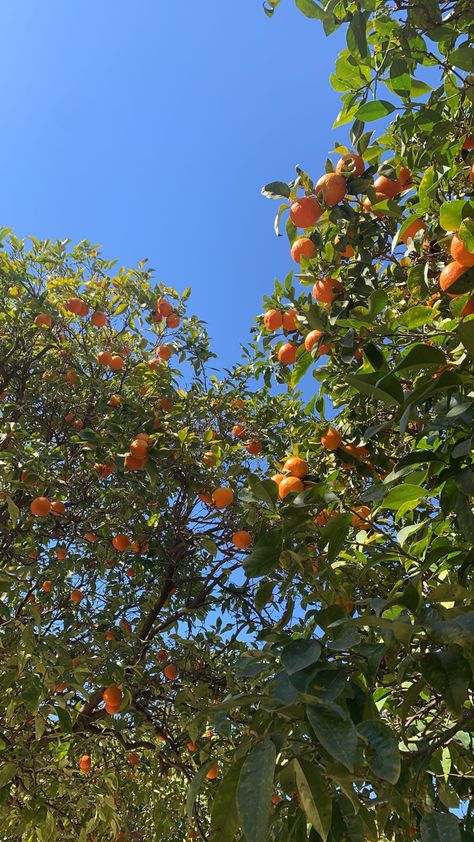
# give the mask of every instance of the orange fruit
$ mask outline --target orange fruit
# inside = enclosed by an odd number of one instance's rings
[[[110,351],[106,350],[98,353],[96,357],[98,364],[102,366],[110,366],[112,359],[112,355]]]
[[[352,176],[361,176],[365,169],[365,164],[361,156],[356,153],[349,153],[342,156],[339,160],[336,166],[336,173],[340,174],[347,171]]]
[[[84,426],[84,422],[80,419],[78,419],[74,421],[74,428],[77,430],[81,430]]]
[[[463,318],[474,313],[474,297],[471,297],[467,302],[461,313],[461,317]]]
[[[127,634],[131,633],[131,626],[129,622],[125,619],[121,619],[119,623],[119,627]]]
[[[47,314],[40,314],[35,317],[34,323],[37,327],[52,328],[52,317]]]
[[[84,755],[80,758],[79,762],[79,766],[80,770],[83,774],[87,774],[90,772],[91,768],[91,757],[88,755]]]
[[[104,327],[107,323],[107,317],[103,312],[99,311],[95,311],[91,317],[91,322],[94,326],[99,327]]]
[[[111,630],[107,630],[105,634],[105,640],[107,641],[111,641],[115,640],[115,636],[113,631]]]
[[[301,262],[301,258],[304,257],[308,260],[312,258],[315,252],[315,246],[312,240],[302,236],[294,241],[291,247],[291,255],[292,259],[299,264]]]
[[[65,375],[65,379],[67,383],[72,384],[76,382],[77,381],[77,377],[74,371],[70,370],[68,370]]]
[[[147,454],[148,450],[148,445],[146,440],[136,438],[132,442],[130,446],[130,451],[131,455],[139,459],[141,459]]]
[[[314,345],[318,343],[322,335],[321,331],[315,329],[311,331],[305,338],[304,343],[305,349],[310,352],[314,346]]]
[[[41,496],[36,498],[31,502],[30,507],[32,514],[38,517],[43,517],[47,515],[51,510],[51,503],[49,499]]]
[[[283,329],[288,332],[295,331],[297,329],[296,320],[298,316],[298,311],[294,308],[282,313],[282,319]]]
[[[94,470],[96,470],[100,478],[104,479],[111,475],[115,469],[115,464],[99,463],[94,463]]]
[[[322,193],[323,200],[328,207],[331,207],[341,202],[346,194],[347,188],[346,180],[343,176],[336,172],[337,173],[325,173],[317,182],[315,190],[316,193]]]
[[[207,505],[212,505],[212,500],[211,495],[207,492],[203,490],[199,492],[198,491],[198,496],[201,501]]]
[[[271,801],[272,805],[276,806],[277,805],[282,801],[282,798],[280,796],[276,795],[274,795],[273,797],[272,795]]]
[[[41,590],[46,593],[50,593],[52,589],[52,582],[49,580],[45,580],[41,586]]]
[[[321,437],[321,443],[325,449],[332,450],[336,450],[340,446],[342,439],[340,433],[332,427],[329,427],[327,433]]]
[[[65,417],[66,424],[67,423],[71,423],[73,422],[75,417],[73,413],[68,413]]]
[[[279,486],[279,485],[284,478],[284,474],[280,473],[275,473],[271,478],[272,481]]]
[[[118,551],[124,551],[130,546],[131,542],[130,538],[127,535],[119,533],[113,537],[112,542],[113,547]]]
[[[178,668],[174,663],[169,663],[164,668],[163,672],[168,681],[175,681],[179,674]]]
[[[246,428],[244,424],[240,423],[233,425],[231,432],[234,437],[242,437],[246,435]]]
[[[338,295],[344,289],[342,284],[337,279],[329,278],[323,278],[315,282],[312,293],[316,300],[322,303],[331,304]]]
[[[470,150],[474,149],[474,135],[469,133],[465,136],[462,149],[466,150]]]
[[[168,316],[167,315],[166,321],[167,325],[170,329],[174,329],[180,326],[180,318],[177,314],[173,313]]]
[[[56,515],[63,515],[66,509],[65,504],[61,501],[54,501],[51,505],[51,512]]]
[[[67,551],[65,547],[58,547],[56,550],[56,557],[60,560],[65,560],[67,556]]]
[[[381,218],[386,215],[386,211],[380,209],[372,211],[372,203],[367,196],[363,201],[362,205],[366,212],[372,212],[376,217]],[[383,201],[388,200],[386,194],[379,192],[375,192],[375,205]]]
[[[420,230],[426,230],[427,226],[422,220],[414,220],[408,227],[405,231],[400,238],[403,243],[407,244],[408,239],[413,239]]]
[[[306,196],[296,199],[292,204],[290,210],[290,216],[291,220],[296,227],[305,228],[313,227],[318,221],[321,215],[322,211],[320,204],[316,198],[311,196]]]
[[[119,708],[121,706],[123,697],[122,692],[118,686],[114,685],[110,685],[104,689],[102,696],[105,704],[111,707]]]
[[[265,314],[263,319],[266,329],[274,331],[281,327],[283,322],[283,317],[281,312],[275,309],[269,309]]]
[[[124,460],[124,467],[130,470],[141,470],[147,462],[147,458],[142,458],[140,459],[131,455],[127,455]]]
[[[256,440],[249,440],[245,446],[248,453],[252,455],[256,455],[260,453],[263,449],[263,445],[260,441]]]
[[[119,712],[120,708],[120,707],[105,704],[105,709],[108,714],[113,715],[114,715]]]
[[[160,649],[156,654],[157,659],[161,662],[167,661],[168,656],[166,650],[162,649]]]
[[[156,352],[160,360],[164,361],[168,361],[171,357],[173,353],[173,350],[171,346],[167,344],[164,344],[157,347]]]
[[[190,753],[194,753],[198,748],[197,744],[195,742],[191,741],[192,742],[187,743],[187,748]]]
[[[353,246],[348,242],[344,248],[344,249],[340,250],[336,249],[336,253],[342,258],[348,259],[354,256],[355,252]],[[339,236],[336,236],[333,242],[336,247],[340,243],[341,239]]]
[[[284,470],[301,479],[305,478],[309,471],[307,462],[299,457],[295,456],[292,456],[285,460],[284,466]]]
[[[162,317],[166,317],[170,316],[173,312],[173,308],[171,304],[165,298],[160,298],[157,302],[157,308],[156,306],[157,312]]]
[[[88,542],[93,543],[97,541],[97,537],[94,533],[90,532],[87,532],[84,537]]]
[[[111,357],[110,364],[110,368],[114,371],[118,371],[122,369],[124,364],[123,358],[119,355],[114,353]]]
[[[381,175],[374,181],[374,188],[376,193],[382,193],[387,198],[393,198],[403,190],[402,185],[398,179],[390,179],[383,175]]]
[[[233,534],[231,540],[235,547],[239,549],[246,549],[251,544],[252,540],[252,536],[248,531],[244,530],[240,530]]]
[[[442,271],[439,278],[439,285],[442,291],[447,293],[451,297],[458,297],[458,295],[447,292],[450,287],[467,271],[467,267],[455,261],[453,261],[445,266]]]
[[[80,603],[83,597],[83,593],[78,589],[73,589],[71,592],[70,597],[71,601],[75,603]]]
[[[81,299],[77,297],[72,297],[66,301],[66,308],[71,312],[76,315],[82,316],[87,315],[89,309],[85,303]]]
[[[140,760],[140,756],[135,752],[129,752],[127,755],[127,759],[128,763],[132,765],[136,765],[138,764]]]
[[[289,493],[296,494],[301,493],[304,489],[301,479],[295,476],[288,476],[283,478],[279,484],[279,495],[280,499],[284,500]]]
[[[205,453],[203,457],[203,461],[206,465],[210,467],[214,467],[217,463],[217,459],[215,455],[212,451],[209,451]]]
[[[218,767],[216,766],[212,766],[206,774],[206,778],[209,780],[214,780],[217,778],[218,774]]]
[[[131,578],[133,578],[136,574],[136,570],[135,568],[131,566],[126,568],[126,574]]]
[[[352,525],[358,527],[362,527],[366,528],[370,525],[367,522],[370,516],[371,511],[369,507],[362,505],[363,506],[358,506],[353,509],[355,513],[352,519]]]
[[[474,253],[469,251],[457,233],[454,235],[451,241],[450,253],[453,260],[465,267],[470,267],[474,266]]]
[[[284,365],[290,365],[294,363],[296,359],[298,347],[293,343],[289,342],[284,344],[279,348],[278,353],[278,358],[280,362]]]
[[[411,170],[407,167],[401,166],[399,170],[398,179],[400,183],[403,188],[408,187],[412,182],[412,174]]]
[[[113,394],[112,394],[108,402],[109,405],[115,408],[119,407],[122,403],[122,399],[120,395],[115,393]]]
[[[227,507],[233,502],[234,496],[233,492],[230,488],[226,487],[221,487],[216,489],[212,493],[212,501],[217,509],[222,509]]]

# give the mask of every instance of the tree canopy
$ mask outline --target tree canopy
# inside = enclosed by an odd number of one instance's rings
[[[146,263],[129,270],[104,259],[92,243],[22,242],[3,228],[0,255],[1,529],[0,830],[6,842],[205,839],[211,842],[403,842],[473,841],[473,581],[474,241],[473,16],[470,2],[362,0],[296,0],[296,6],[328,35],[343,26],[347,40],[330,80],[343,102],[334,127],[347,136],[312,173],[298,165],[294,179],[265,184],[263,195],[278,202],[275,233],[287,236],[296,268],[270,290],[241,363],[228,373],[219,371],[202,321],[187,312],[189,294],[156,282]],[[263,4],[271,19],[281,0]]]

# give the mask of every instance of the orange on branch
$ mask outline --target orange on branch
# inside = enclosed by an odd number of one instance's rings
[[[278,329],[282,326],[283,322],[283,317],[281,312],[275,309],[269,309],[265,314],[263,319],[265,326],[268,330],[274,331]]]
[[[320,177],[316,185],[315,191],[317,194],[321,193],[325,204],[329,207],[333,207],[343,200],[347,191],[347,183],[345,178],[341,174],[337,173],[327,173]]]
[[[291,247],[291,256],[299,265],[302,257],[303,257],[309,260],[314,256],[316,250],[313,241],[306,237],[301,237],[294,241]]]
[[[307,475],[309,471],[308,465],[306,461],[299,457],[295,456],[290,456],[292,457],[287,458],[284,464],[284,470],[301,479],[304,479]]]
[[[285,499],[288,494],[296,494],[300,493],[304,490],[304,486],[300,478],[293,476],[285,476],[279,484],[279,497],[281,500]]]
[[[322,209],[320,204],[316,198],[312,196],[304,196],[295,200],[292,204],[290,210],[290,219],[296,227],[303,228],[309,228],[314,226],[318,221],[322,213]]]

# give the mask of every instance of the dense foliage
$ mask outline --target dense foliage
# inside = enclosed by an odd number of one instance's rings
[[[3,230],[1,261],[2,568],[1,573],[0,827],[3,840],[211,840],[215,842],[362,842],[370,840],[464,842],[474,839],[472,807],[474,494],[472,443],[474,399],[474,169],[472,11],[468,2],[329,1],[295,0],[307,17],[321,21],[327,34],[344,25],[348,42],[330,80],[344,102],[335,127],[350,124],[350,146],[338,144],[319,174],[297,169],[295,180],[268,183],[262,192],[280,201],[275,228],[285,227],[297,271],[274,285],[243,363],[227,377],[217,378],[204,326],[185,312],[186,298],[154,281],[146,266],[121,271],[89,244],[21,243]],[[382,119],[379,137],[365,125]],[[264,4],[270,18],[280,2]]]

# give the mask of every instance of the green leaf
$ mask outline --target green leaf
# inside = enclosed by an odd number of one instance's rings
[[[11,523],[14,528],[19,520],[20,511],[18,507],[8,494],[6,500]]]
[[[433,196],[436,189],[437,180],[435,171],[433,166],[429,166],[424,173],[418,189],[420,203],[425,206],[429,204],[431,197]]]
[[[468,218],[463,220],[458,232],[458,235],[467,249],[472,253],[474,253],[474,219]]]
[[[317,641],[313,640],[300,639],[293,641],[286,646],[281,653],[281,661],[287,673],[291,675],[311,665],[317,661],[321,654],[321,646]]]
[[[384,117],[391,113],[395,110],[395,106],[389,102],[384,100],[375,100],[373,101],[367,102],[358,109],[355,116],[359,120],[363,122],[373,121]]]
[[[449,63],[464,70],[469,72],[474,71],[474,49],[466,44],[464,44],[450,52],[448,57]]]
[[[410,329],[418,328],[434,320],[437,314],[434,308],[423,305],[417,305],[410,308],[399,316],[399,323]]]
[[[252,492],[258,499],[266,503],[272,508],[274,508],[278,495],[278,488],[276,483],[269,479],[261,481],[256,475],[251,474],[248,478],[248,482]]]
[[[405,483],[392,488],[386,497],[383,501],[382,507],[397,510],[404,504],[408,502],[414,502],[423,499],[427,494],[424,488],[413,484]]]
[[[261,191],[262,195],[268,198],[273,199],[279,199],[283,198],[288,199],[291,192],[290,187],[285,182],[276,181],[267,184],[263,186]]]
[[[271,580],[265,580],[260,583],[255,596],[255,606],[257,611],[261,611],[267,603],[273,591],[274,584]]]
[[[71,718],[68,711],[56,705],[55,709],[55,713],[57,716],[61,730],[66,733],[72,733],[72,725]]]
[[[290,381],[290,388],[293,388],[297,385],[313,363],[313,357],[309,352],[305,351],[298,358],[291,374]]]
[[[474,357],[474,319],[472,318],[465,320],[459,324],[456,331],[462,343],[470,355]]]
[[[366,720],[357,726],[358,733],[367,741],[366,756],[367,763],[376,776],[392,784],[396,784],[399,778],[401,769],[400,756],[398,746],[398,739],[389,726],[379,720]]]
[[[352,19],[347,30],[346,38],[348,47],[351,54],[358,54],[363,58],[367,57],[368,52],[366,32],[367,21],[369,16],[368,13],[362,13],[357,11],[352,14]]]
[[[315,706],[307,706],[306,710],[308,719],[317,739],[328,753],[352,772],[356,762],[357,752],[357,733],[352,721],[338,717],[334,712]]]
[[[474,203],[465,201],[464,199],[456,199],[442,203],[440,210],[440,225],[447,231],[458,231],[464,218],[474,217]]]
[[[425,816],[421,823],[421,836],[422,842],[461,842],[459,823],[455,816],[449,813],[439,812],[435,811]]]
[[[322,530],[319,543],[321,549],[327,548],[327,554],[329,562],[335,559],[341,549],[347,536],[352,519],[352,515],[346,513],[342,513],[330,518],[329,522]]]
[[[212,803],[211,820],[211,842],[232,842],[239,825],[239,823],[236,800],[236,793],[243,762],[243,758],[231,766],[219,785],[216,792]]]
[[[324,13],[322,8],[313,0],[295,0],[295,4],[300,11],[302,11],[305,16],[312,19],[317,19],[322,20],[324,17]]]
[[[0,766],[0,788],[2,788],[12,780],[16,775],[18,771],[18,767],[15,763],[11,762],[7,762]]]
[[[271,739],[266,738],[252,748],[244,760],[239,779],[236,796],[237,808],[241,826],[247,842],[266,842],[270,814],[274,775],[276,760],[276,747]]]
[[[245,558],[243,566],[245,574],[250,578],[257,578],[267,575],[272,572],[278,563],[282,549],[282,540],[281,533],[277,530],[273,530],[272,532],[266,533],[258,540],[252,552]]]
[[[420,343],[410,348],[408,352],[402,357],[393,370],[400,371],[410,368],[422,368],[434,366],[437,367],[446,363],[446,358],[444,352],[438,347]]]
[[[189,819],[193,818],[194,812],[194,805],[200,788],[208,771],[215,763],[215,759],[210,759],[201,767],[191,782],[186,795],[186,814]]]
[[[308,820],[316,831],[325,842],[328,836],[332,820],[332,802],[323,777],[314,765],[301,758],[294,761],[296,783],[302,806]]]
[[[424,656],[420,663],[422,676],[426,681],[437,693],[441,694],[450,712],[459,713],[466,698],[471,678],[471,670],[469,664],[458,650],[454,649],[443,652],[431,653]]]
[[[346,379],[349,384],[371,398],[381,401],[389,406],[397,405],[403,402],[403,391],[400,383],[396,377],[391,374],[386,375],[381,378],[379,371],[362,375],[346,375]]]

